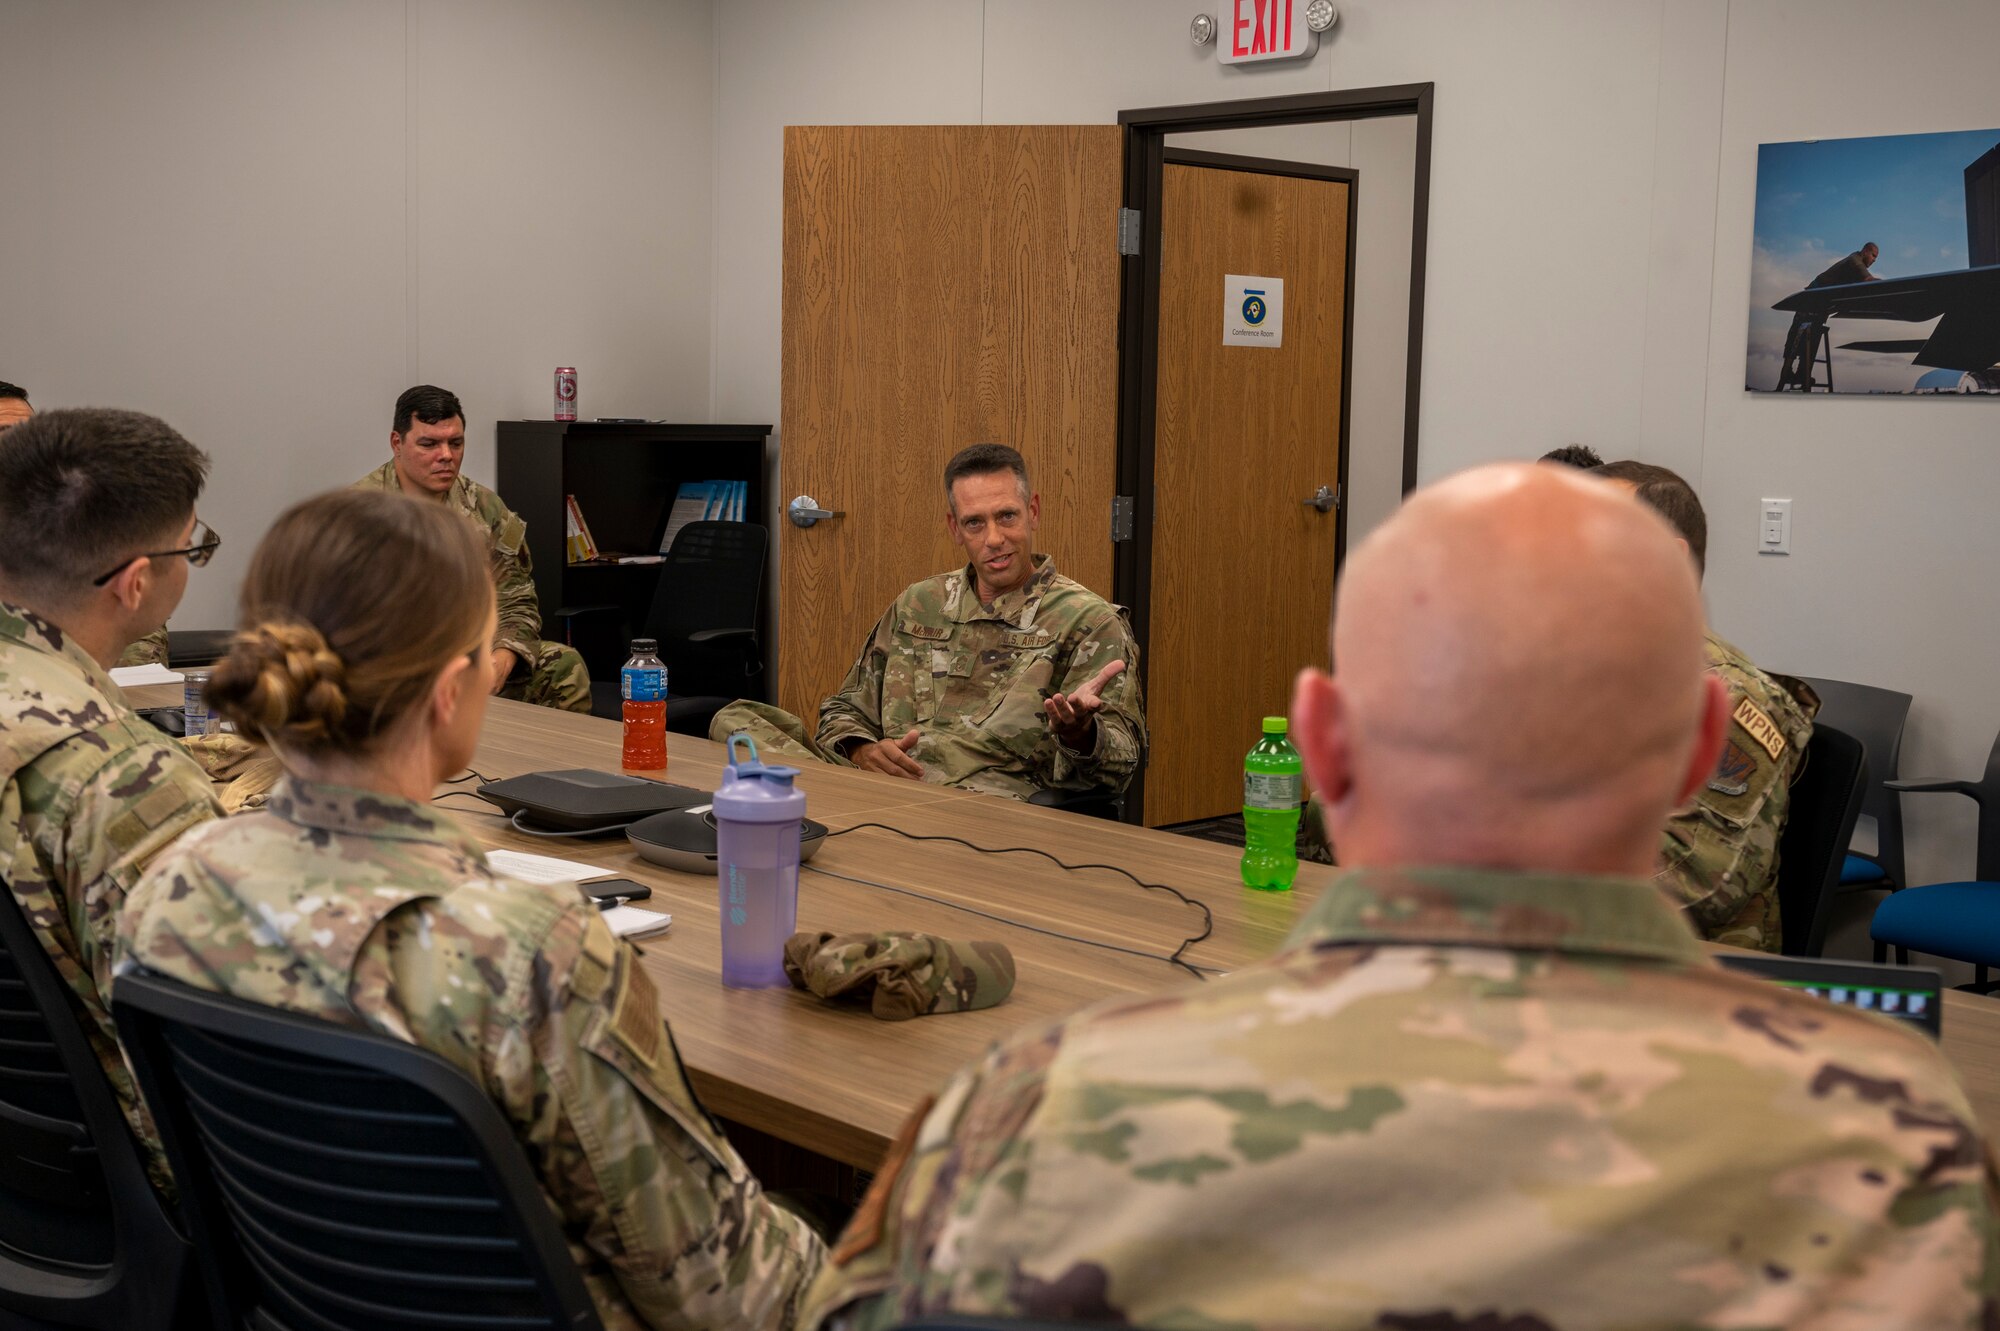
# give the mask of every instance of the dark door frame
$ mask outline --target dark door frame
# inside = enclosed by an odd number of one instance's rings
[[[1145,677],[1151,615],[1151,533],[1154,520],[1154,457],[1160,282],[1160,233],[1166,137],[1174,133],[1415,115],[1417,132],[1414,152],[1410,288],[1403,461],[1403,490],[1414,489],[1416,476],[1425,266],[1434,84],[1426,83],[1121,111],[1117,121],[1126,129],[1123,207],[1139,213],[1139,251],[1122,259],[1117,467],[1117,495],[1131,497],[1132,537],[1118,541],[1114,557],[1114,599],[1128,607]],[[1144,805],[1144,768],[1129,791],[1125,817],[1138,822]],[[1343,392],[1342,500],[1345,505],[1345,401]],[[1350,231],[1350,275],[1354,246]]]

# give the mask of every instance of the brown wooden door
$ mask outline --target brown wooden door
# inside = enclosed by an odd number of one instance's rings
[[[954,451],[970,443],[999,440],[1021,449],[1043,501],[1037,549],[1051,554],[1060,570],[1109,598],[1113,589],[1109,516],[1115,479],[1119,260],[1116,249],[1122,138],[1117,126],[787,127],[784,148],[781,505],[802,494],[843,515],[806,529],[779,522],[779,705],[809,720],[852,663],[870,628],[908,583],[963,563],[944,528],[943,466]]]
[[[1227,814],[1240,807],[1242,758],[1258,737],[1260,717],[1287,712],[1292,680],[1303,664],[1324,664],[1340,512],[1319,512],[1304,502],[1321,488],[1339,485],[1352,180],[1319,179],[1169,162],[1164,168],[1150,602],[1148,706],[1151,746],[1143,820],[1153,826]],[[1224,344],[1225,279],[1230,274],[1284,279],[1282,343],[1277,348]]]

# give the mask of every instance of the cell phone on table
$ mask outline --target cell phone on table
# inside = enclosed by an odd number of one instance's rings
[[[586,896],[595,900],[600,910],[606,910],[625,902],[645,899],[651,896],[653,890],[647,885],[626,878],[610,878],[597,880],[580,884],[581,889]]]

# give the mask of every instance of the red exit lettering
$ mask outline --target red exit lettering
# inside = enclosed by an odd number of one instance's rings
[[[1287,53],[1291,42],[1293,0],[1233,0],[1234,10],[1231,28],[1231,55],[1238,58]]]

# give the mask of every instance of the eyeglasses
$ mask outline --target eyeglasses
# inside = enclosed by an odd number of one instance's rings
[[[192,535],[194,542],[191,546],[174,550],[140,553],[129,557],[106,573],[94,579],[92,585],[102,587],[139,558],[161,559],[184,555],[192,566],[201,567],[206,565],[219,547],[220,536],[197,517]]]

